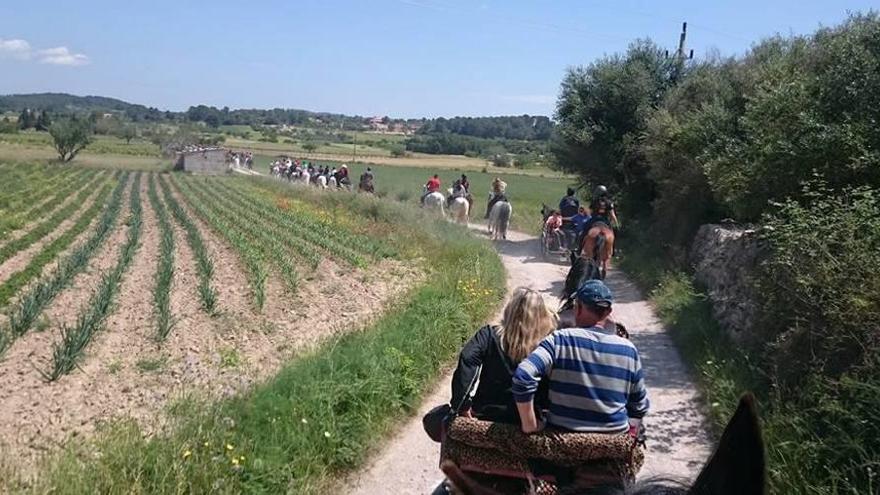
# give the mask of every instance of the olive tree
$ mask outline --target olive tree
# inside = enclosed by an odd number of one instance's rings
[[[91,142],[92,138],[92,131],[88,122],[74,119],[66,119],[62,120],[58,120],[49,127],[49,132],[53,139],[53,144],[62,162],[67,162],[73,160],[75,156]]]

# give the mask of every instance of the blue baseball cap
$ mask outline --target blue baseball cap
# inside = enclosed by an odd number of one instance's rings
[[[605,308],[611,307],[613,300],[613,296],[609,288],[601,280],[588,280],[580,286],[576,294],[577,299],[582,303],[587,305]]]

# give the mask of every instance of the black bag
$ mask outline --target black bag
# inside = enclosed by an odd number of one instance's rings
[[[458,412],[471,395],[475,386],[479,381],[481,367],[474,377],[463,397],[461,402],[456,409],[452,409],[451,405],[447,403],[435,407],[430,410],[422,418],[423,428],[429,437],[437,443],[441,443],[447,427],[450,422],[457,416]]]
[[[446,426],[453,417],[451,405],[447,404],[443,404],[433,408],[426,413],[422,420],[424,430],[432,440],[438,443],[442,442]]]

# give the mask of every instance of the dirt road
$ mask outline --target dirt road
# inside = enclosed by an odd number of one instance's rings
[[[691,479],[709,455],[710,448],[702,414],[696,407],[697,399],[694,385],[671,340],[655,316],[650,306],[635,286],[621,272],[611,270],[606,281],[615,295],[614,318],[627,326],[642,356],[651,407],[647,420],[648,436],[646,463],[640,474],[645,477],[658,476]],[[431,441],[422,430],[421,417],[430,407],[449,401],[451,373],[447,373],[423,404],[416,416],[410,419],[366,468],[349,479],[341,491],[359,495],[371,495],[388,493],[427,494],[443,478],[438,468],[439,445]],[[548,302],[555,307],[557,295],[567,272],[567,263],[547,263],[541,257],[538,242],[533,236],[511,232],[508,241],[496,244],[508,274],[508,292],[519,285],[528,286],[543,293]]]

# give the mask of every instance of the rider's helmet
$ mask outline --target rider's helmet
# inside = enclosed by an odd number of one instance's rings
[[[602,197],[607,195],[608,193],[607,187],[603,185],[598,185],[595,189],[594,193],[595,197]]]

